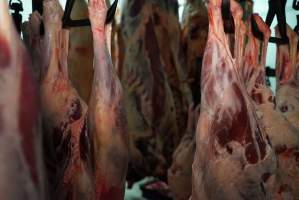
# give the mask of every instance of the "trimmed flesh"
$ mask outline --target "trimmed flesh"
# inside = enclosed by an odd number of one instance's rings
[[[67,61],[69,37],[69,32],[66,30],[62,30],[61,17],[63,12],[58,0],[44,0],[44,16],[43,16],[45,28],[43,65],[42,67],[41,86],[40,90],[42,107],[44,134],[44,153],[48,178],[48,182],[51,199],[70,199],[74,200],[87,199],[94,199],[94,194],[92,172],[93,167],[91,150],[92,146],[91,137],[87,129],[87,106],[73,87],[68,77],[68,68]]]
[[[196,151],[193,166],[193,189],[192,200],[213,199],[264,199],[271,198],[270,181],[277,167],[275,155],[270,145],[264,130],[261,126],[252,103],[237,69],[241,67],[238,64],[232,57],[229,47],[228,40],[223,29],[223,23],[221,15],[221,0],[210,0],[208,9],[210,26],[208,39],[203,61],[201,91],[202,91],[201,112],[196,133]],[[236,30],[239,29],[237,20],[241,20],[242,16],[242,11],[236,2],[231,1],[232,11],[235,22]],[[261,178],[268,173],[267,179]]]

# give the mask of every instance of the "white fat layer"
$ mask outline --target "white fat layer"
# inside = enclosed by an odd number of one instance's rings
[[[1,22],[0,31],[1,34],[4,34],[4,37],[8,37],[11,36],[11,26],[12,20],[9,14],[8,9],[8,5],[6,1],[2,0],[0,2],[0,18]]]

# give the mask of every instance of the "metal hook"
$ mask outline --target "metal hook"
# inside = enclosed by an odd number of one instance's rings
[[[285,9],[287,0],[268,0],[269,8],[266,19],[266,24],[270,27],[272,23],[275,16],[276,15],[277,16],[278,26],[281,37],[282,38],[270,37],[269,42],[279,44],[277,45],[288,44],[289,42],[289,40],[287,36],[286,29],[286,18]]]
[[[16,11],[14,12],[19,12],[23,11],[23,4],[21,0],[15,0],[19,2],[17,3],[12,3],[13,0],[10,0],[9,3],[9,5],[10,9]]]
[[[299,4],[298,0],[293,0],[292,8],[295,10],[299,10]]]
[[[71,19],[71,14],[74,3],[75,0],[67,0],[64,14],[62,19],[63,27],[64,28],[75,27],[86,26],[90,26],[90,20],[88,19],[75,20]],[[105,24],[109,24],[114,18],[118,2],[118,0],[115,0],[111,6],[108,10],[106,18]]]
[[[275,69],[273,69],[269,66],[266,66],[266,68],[265,72],[267,77],[275,77],[276,75]]]
[[[23,5],[21,0],[16,0],[19,2],[17,3],[13,3],[12,0],[10,0],[9,3],[9,8],[15,12],[11,14],[13,18],[15,26],[19,34],[21,32],[22,16],[22,15],[23,14],[19,13],[23,11]]]

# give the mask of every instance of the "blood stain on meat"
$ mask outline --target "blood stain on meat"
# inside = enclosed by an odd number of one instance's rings
[[[11,61],[11,55],[10,50],[8,44],[4,38],[0,36],[0,69],[3,68],[4,68],[8,67]]]
[[[34,138],[37,136],[33,134],[36,128],[36,122],[38,115],[37,104],[38,106],[37,97],[37,93],[36,88],[34,88],[33,84],[24,84],[33,81],[29,81],[33,79],[28,68],[29,61],[24,54],[22,57],[22,70],[20,86],[20,91],[21,93],[19,99],[20,104],[19,107],[20,108],[19,115],[19,127],[21,131],[23,140],[22,141],[22,146],[23,146],[26,158],[30,166],[32,166],[31,171],[32,177],[33,175],[33,180],[37,183],[38,179],[37,176],[35,155],[31,153],[35,151]]]

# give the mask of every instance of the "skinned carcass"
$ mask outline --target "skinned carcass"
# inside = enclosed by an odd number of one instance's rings
[[[192,92],[194,101],[196,104],[200,102],[200,76],[202,61],[206,43],[208,32],[208,17],[207,10],[205,4],[203,0],[188,0],[185,5],[183,13],[181,41],[182,45],[182,53],[184,57],[184,61],[186,64],[185,71],[187,71],[188,79]]]
[[[171,166],[168,170],[168,182],[169,186],[173,199],[178,200],[185,200],[189,198],[191,194],[192,190],[192,164],[194,159],[194,155],[196,146],[195,141],[195,130],[199,115],[199,110],[200,106],[195,107],[193,103],[189,108],[188,113],[188,121],[186,130],[185,134],[182,138],[180,143],[173,153],[173,161]]]
[[[23,23],[22,27],[23,39],[25,43],[29,53],[31,57],[34,76],[35,78],[38,82],[39,84],[41,77],[41,71],[43,52],[42,43],[43,37],[42,37],[40,32],[41,28],[42,17],[39,13],[38,11],[35,11],[29,15],[29,20]]]
[[[160,14],[168,11],[168,4],[172,13],[174,12],[172,5],[178,3],[172,0],[170,1],[159,1],[129,0],[124,10],[122,24],[122,38],[124,42],[125,52],[122,70],[122,80],[125,90],[125,99],[130,139],[130,154],[131,158],[129,168],[128,179],[133,182],[146,176],[154,176],[165,179],[167,175],[167,169],[171,164],[172,154],[182,135],[178,132],[177,115],[173,94],[166,71],[166,68],[173,72],[175,79],[179,80],[175,63],[178,63],[176,46],[172,46],[175,42],[168,46],[163,33],[170,34],[166,29],[169,18],[176,19],[174,15]],[[170,25],[175,31],[179,27]],[[163,43],[163,49],[160,45],[161,40],[165,40]],[[162,54],[165,45],[167,50]]]
[[[163,71],[165,72],[168,84],[169,84],[172,95],[174,101],[176,114],[176,121],[178,134],[177,138],[173,138],[176,140],[174,146],[175,147],[177,146],[181,138],[185,133],[188,115],[188,105],[192,103],[193,99],[187,75],[187,69],[184,63],[184,56],[181,47],[181,31],[179,21],[177,0],[170,0],[163,3],[157,2],[153,4],[153,8],[152,13],[154,21],[155,26],[154,27],[157,39],[157,42],[159,46],[161,59],[163,64]],[[170,148],[171,153],[174,152]]]
[[[0,29],[0,158],[1,162],[0,173],[0,193],[1,199],[10,200],[41,200],[45,199],[44,177],[42,159],[40,123],[39,103],[38,99],[37,86],[34,80],[30,58],[16,30],[9,12],[8,6],[6,1],[0,1],[0,20],[1,24]]]
[[[208,39],[203,61],[201,84],[202,95],[201,96],[201,111],[196,133],[196,151],[193,166],[193,183],[192,200],[217,199],[272,199],[272,193],[273,181],[277,167],[277,161],[266,134],[258,119],[254,106],[247,92],[244,84],[238,70],[238,62],[232,58],[228,40],[224,31],[221,9],[221,0],[210,0],[208,9],[209,17],[209,30]],[[242,19],[242,11],[238,4],[232,0],[231,3],[231,10],[235,23],[235,30],[239,29],[240,20]]]
[[[269,28],[258,15],[253,15],[252,18],[256,23],[258,28],[263,35],[263,40],[258,39],[253,36],[251,25],[248,34],[248,40],[244,57],[244,64],[240,70],[243,76],[248,92],[256,106],[259,118],[265,128],[267,134],[278,159],[278,167],[276,179],[276,184],[272,191],[275,198],[284,199],[293,199],[299,195],[294,195],[294,191],[296,183],[296,175],[290,171],[296,169],[296,163],[292,161],[296,158],[292,152],[298,148],[299,142],[299,134],[289,121],[279,112],[275,108],[275,97],[271,89],[266,85],[265,68],[268,41],[271,34]]]
[[[298,35],[287,25],[287,35],[289,38],[289,45],[280,45],[277,49],[277,56],[276,75],[277,81],[276,104],[276,112],[280,114],[280,118],[283,119],[284,124],[278,124],[275,118],[276,127],[271,128],[271,131],[276,135],[272,136],[275,140],[272,142],[275,146],[275,150],[279,157],[280,171],[280,177],[282,180],[284,190],[289,191],[293,195],[294,199],[299,199],[299,121],[299,98],[298,65],[297,63],[298,55],[297,51]],[[276,36],[280,36],[278,29],[276,29]],[[282,126],[287,123],[289,127]]]
[[[279,111],[299,130],[299,76],[298,59],[299,55],[297,50],[298,38],[297,34],[287,25],[287,33],[290,42],[289,45],[279,45],[277,48],[276,71],[277,87],[276,96],[277,106],[277,110]],[[281,37],[280,36],[279,32],[277,27],[276,32],[277,37]]]
[[[267,47],[269,38],[271,34],[269,27],[267,26],[257,14],[253,14],[248,22],[247,38],[247,42],[245,50],[244,55],[241,56],[241,63],[239,71],[249,94],[254,98],[253,93],[254,86],[265,85],[265,70]],[[263,34],[263,40],[257,39],[253,34],[252,27],[252,23],[253,19],[256,24],[258,28]]]
[[[87,129],[87,106],[73,87],[68,76],[68,66],[67,62],[69,38],[69,30],[62,30],[62,24],[61,19],[63,12],[58,0],[43,0],[44,8],[43,19],[45,30],[45,35],[43,41],[43,64],[41,67],[41,86],[40,86],[44,133],[44,150],[48,179],[49,190],[51,199],[93,199],[94,195],[93,164],[91,150],[92,146],[91,139]]]
[[[124,198],[126,176],[128,165],[128,143],[127,126],[123,100],[123,91],[122,86],[112,63],[111,57],[109,53],[108,45],[111,41],[111,38],[107,40],[107,30],[109,31],[111,25],[105,25],[107,10],[105,0],[90,0],[88,6],[92,32],[93,36],[94,57],[94,77],[90,102],[89,103],[89,113],[88,122],[94,146],[93,150],[94,154],[95,183],[96,199],[107,200],[120,200]]]

